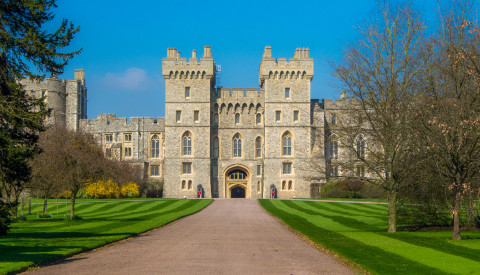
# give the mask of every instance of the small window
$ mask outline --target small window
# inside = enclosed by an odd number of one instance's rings
[[[46,95],[46,91],[44,90],[42,90],[42,97],[43,99]]]
[[[258,113],[256,115],[256,124],[261,124],[261,115],[262,114]]]
[[[276,123],[277,121],[278,123],[281,119],[281,111],[276,111],[275,116]]]
[[[215,113],[214,116],[214,125],[218,125],[219,121],[219,117],[217,113]]]
[[[125,147],[125,157],[131,157],[132,155],[132,148],[130,147]]]
[[[286,181],[282,181],[282,185],[280,186],[282,186],[282,190],[287,190],[287,186],[286,183],[287,185]]]
[[[192,190],[192,187],[193,185],[191,180],[189,180],[188,183],[188,190]]]
[[[365,177],[365,168],[362,166],[357,166],[355,170],[357,178],[358,177]]]
[[[213,158],[218,158],[219,156],[219,142],[218,137],[215,137],[213,140]]]
[[[290,88],[285,88],[285,98],[288,99],[290,98]]]
[[[185,87],[185,98],[190,98],[190,87]]]
[[[282,145],[283,149],[282,152],[284,156],[290,156],[292,153],[292,142],[291,137],[289,132],[287,132],[283,135],[282,140],[283,144]]]
[[[236,134],[233,139],[233,156],[236,157],[241,157],[242,155],[241,138],[239,134]]]
[[[108,144],[109,143],[113,142],[113,136],[112,134],[109,134],[105,135],[105,140]]]
[[[151,158],[159,158],[160,146],[159,147],[160,143],[159,136],[155,134],[155,135],[152,136],[151,141]]]
[[[338,175],[338,166],[334,166],[330,168],[330,176],[337,177]]]
[[[186,131],[188,132],[185,132],[182,138],[183,145],[182,143],[183,150],[182,151],[184,156],[192,155],[192,138],[190,132]]]
[[[358,124],[361,125],[363,124],[363,119],[361,115],[359,115],[358,118]]]
[[[194,111],[194,121],[197,122],[199,121],[199,111]]]
[[[336,115],[334,114],[332,114],[331,120],[331,124],[334,125],[336,125]]]
[[[181,120],[181,111],[176,111],[176,122],[180,122]]]
[[[129,134],[125,134],[124,137],[124,141],[127,142],[131,142],[132,140],[132,134],[128,133]]]
[[[261,189],[261,183],[259,180],[257,183],[257,193],[260,193]]]
[[[294,122],[298,122],[298,118],[299,112],[298,110],[295,110],[293,114],[293,118]]]
[[[192,170],[192,163],[182,163],[182,174],[191,174]]]
[[[159,165],[154,165],[150,166],[150,175],[153,176],[158,176],[160,175],[159,170],[160,172],[160,168]]]
[[[185,190],[187,188],[186,183],[186,181],[184,180],[182,180],[182,185],[181,183],[182,190]]]
[[[257,137],[255,144],[256,154],[256,158],[261,158],[262,156],[262,141],[260,137]]]
[[[288,183],[288,189],[289,191],[293,190],[293,183],[294,182],[290,181]]]
[[[239,124],[240,119],[240,115],[241,114],[237,113],[235,115],[235,124]]]
[[[262,172],[261,174],[261,165],[257,165],[257,175],[260,176],[261,176]]]
[[[292,168],[292,163],[283,163],[283,174],[291,174]]]

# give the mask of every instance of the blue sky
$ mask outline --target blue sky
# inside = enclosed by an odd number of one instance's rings
[[[100,113],[114,113],[119,117],[143,116],[164,117],[164,83],[161,73],[161,61],[166,55],[168,47],[174,47],[181,51],[183,57],[190,57],[192,49],[197,49],[197,56],[203,55],[203,45],[211,45],[216,64],[222,66],[221,78],[223,87],[236,88],[258,88],[258,69],[264,47],[268,45],[272,46],[273,57],[292,57],[296,47],[310,47],[310,55],[315,61],[315,71],[311,94],[312,98],[339,98],[329,62],[342,60],[343,49],[357,38],[356,26],[363,24],[372,15],[376,0],[296,1],[173,1],[83,0],[79,1],[59,0],[55,10],[57,23],[62,18],[68,18],[81,29],[71,45],[70,50],[83,48],[83,52],[70,62],[61,78],[72,79],[76,68],[85,68],[88,91],[88,118],[94,118]],[[428,18],[435,14],[436,0],[415,1],[416,6]]]

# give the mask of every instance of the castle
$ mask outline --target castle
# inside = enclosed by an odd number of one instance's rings
[[[235,197],[258,198],[269,198],[273,187],[278,198],[302,198],[314,196],[325,179],[327,173],[336,176],[341,172],[334,164],[339,145],[329,142],[329,124],[335,124],[335,114],[345,108],[347,102],[344,96],[334,102],[330,99],[314,100],[310,99],[311,83],[314,72],[314,61],[309,56],[309,49],[296,49],[293,58],[273,58],[270,46],[265,47],[259,70],[259,88],[216,88],[216,66],[210,46],[206,46],[202,57],[198,59],[193,49],[191,58],[183,58],[175,48],[169,48],[162,64],[162,71],[165,82],[165,118],[140,117],[118,118],[112,114],[100,114],[94,119],[86,119],[86,91],[84,70],[76,70],[74,80],[60,80],[54,77],[48,78],[42,83],[33,83],[24,79],[25,88],[38,96],[45,95],[48,107],[54,109],[48,123],[61,122],[70,129],[89,132],[95,136],[108,157],[130,162],[143,168],[144,176],[150,181],[164,181],[164,197],[197,197],[198,190],[202,190],[204,197],[229,198]]]

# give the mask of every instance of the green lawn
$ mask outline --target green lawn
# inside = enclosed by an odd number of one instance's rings
[[[480,270],[480,231],[462,231],[462,241],[451,241],[451,231],[402,231],[392,234],[386,232],[387,226],[387,206],[383,205],[320,202],[308,201],[260,200],[261,205],[269,212],[282,220],[292,228],[300,232],[327,249],[336,253],[347,260],[375,274],[478,274]]]
[[[0,275],[36,264],[57,259],[135,235],[165,224],[184,216],[197,212],[210,204],[213,200],[169,200],[155,199],[157,200],[120,201],[117,213],[117,203],[113,201],[103,201],[95,203],[80,203],[76,205],[76,214],[81,216],[84,220],[72,221],[65,221],[65,204],[60,205],[58,217],[56,204],[50,204],[47,211],[53,214],[52,219],[36,219],[36,208],[31,209],[33,215],[29,215],[27,221],[13,223],[7,236],[0,238]]]

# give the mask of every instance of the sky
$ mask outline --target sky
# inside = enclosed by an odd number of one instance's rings
[[[311,97],[316,99],[339,98],[339,89],[330,64],[334,62],[341,62],[344,51],[349,43],[354,43],[359,37],[357,27],[363,25],[374,12],[376,5],[376,0],[262,1],[258,0],[222,1],[99,0],[59,0],[55,9],[56,19],[46,27],[55,28],[64,17],[80,27],[80,31],[66,50],[82,49],[82,53],[69,62],[60,78],[73,79],[75,69],[85,69],[88,97],[87,118],[94,118],[101,113],[113,113],[120,117],[146,116],[151,117],[164,117],[165,86],[161,71],[161,63],[169,47],[177,48],[183,57],[190,57],[193,49],[197,49],[197,57],[202,57],[205,44],[211,46],[216,64],[221,66],[221,86],[228,88],[258,88],[258,70],[264,48],[268,45],[272,47],[273,58],[292,58],[296,48],[310,48],[310,55],[314,60],[314,76],[311,87]],[[427,18],[435,17],[437,0],[413,1],[417,9]]]

